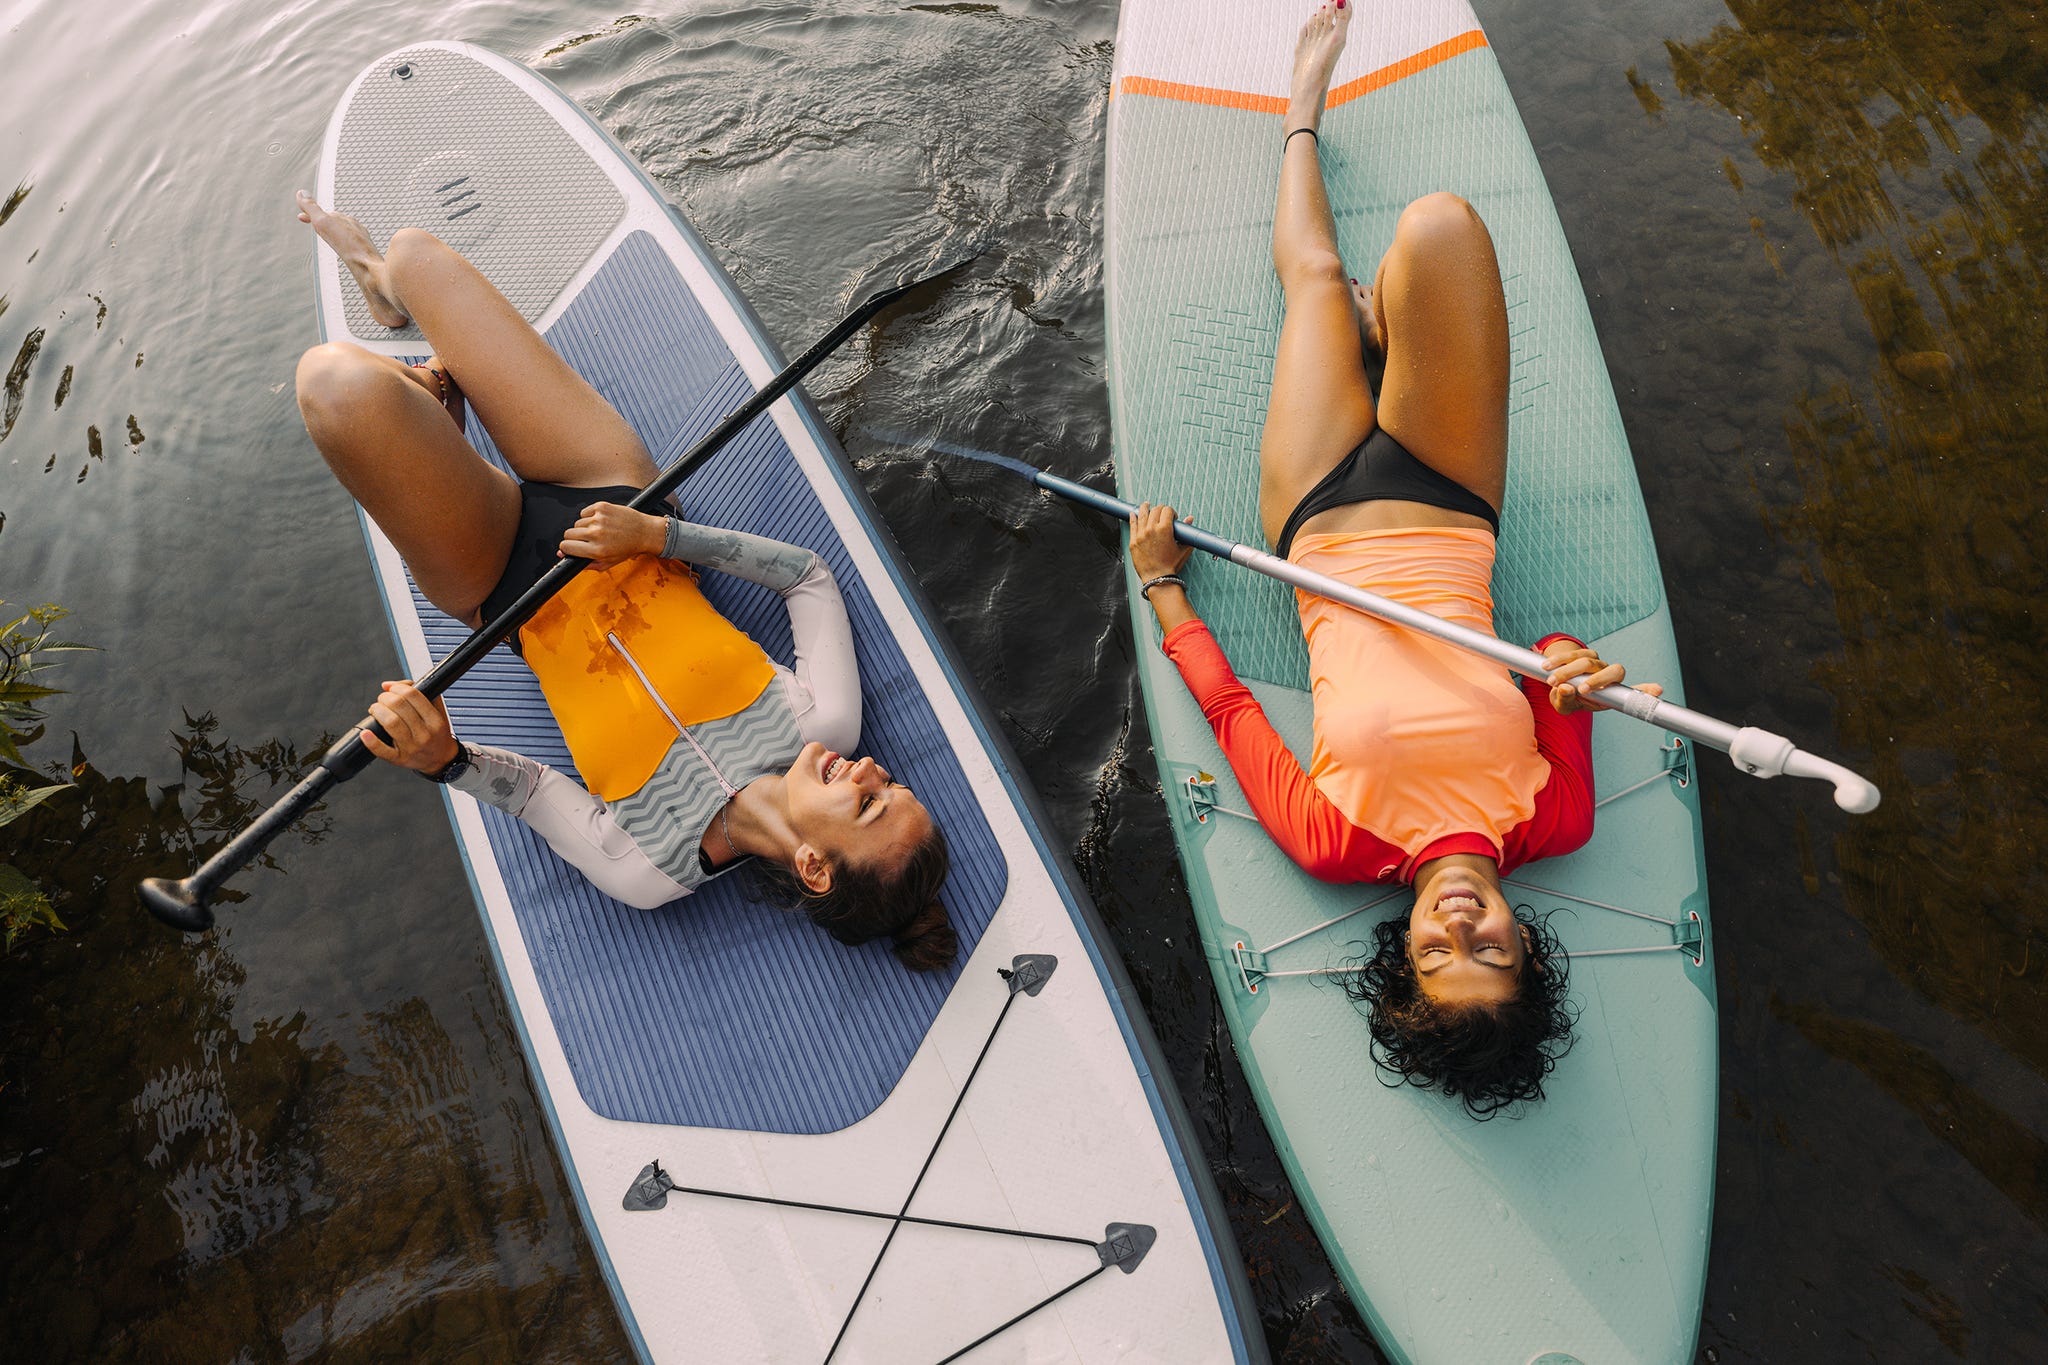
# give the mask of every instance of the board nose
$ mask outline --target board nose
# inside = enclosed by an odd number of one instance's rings
[[[505,196],[483,160],[464,149],[452,148],[434,152],[415,166],[407,179],[400,208],[407,224],[427,229],[463,255],[472,257],[498,225]]]

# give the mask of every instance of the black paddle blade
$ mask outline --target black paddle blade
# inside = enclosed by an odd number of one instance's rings
[[[172,927],[188,933],[202,932],[214,925],[215,917],[202,898],[194,892],[189,879],[174,881],[164,878],[148,878],[138,886],[138,897],[156,918]]]
[[[986,250],[984,245],[977,243],[948,256],[936,257],[933,264],[916,267],[914,271],[897,275],[898,282],[883,288],[870,295],[859,310],[871,316],[886,308],[894,306],[914,294],[928,290],[935,291],[953,282],[956,276],[982,257]]]

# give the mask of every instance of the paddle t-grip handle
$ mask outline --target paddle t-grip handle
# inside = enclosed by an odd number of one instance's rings
[[[1864,814],[1876,808],[1882,796],[1875,784],[1846,767],[1800,749],[1784,736],[1753,726],[1739,727],[1621,684],[1595,690],[1590,696],[1635,718],[1728,753],[1735,768],[1762,779],[1788,775],[1825,781],[1833,785],[1835,803],[1847,813]]]
[[[1878,788],[1859,774],[1838,764],[1798,749],[1781,736],[1751,726],[1739,731],[1729,749],[1731,760],[1746,772],[1766,778],[1783,773],[1826,781],[1833,785],[1837,806],[1850,813],[1866,813],[1876,808],[1881,797]]]

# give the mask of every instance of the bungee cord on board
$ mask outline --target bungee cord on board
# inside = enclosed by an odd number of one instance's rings
[[[1111,1222],[1101,1239],[914,1216],[908,1212],[1003,1025],[1019,996],[1036,997],[1053,974],[1058,959],[1046,953],[1015,956],[1010,967],[996,970],[1007,986],[1007,995],[916,1176],[897,1211],[889,1212],[681,1185],[656,1160],[643,1167],[621,1202],[627,1211],[653,1211],[665,1207],[670,1192],[889,1221],[891,1226],[822,1360],[829,1365],[843,1341],[898,1231],[905,1223],[1084,1246],[1096,1252],[1099,1262],[1094,1268],[935,1363],[947,1365],[1113,1267],[1133,1274],[1156,1239],[1156,1230],[1148,1225]]]
[[[1587,898],[1573,893],[1542,887],[1504,876],[1500,885],[1535,896],[1551,897],[1666,926],[1672,932],[1673,942],[1612,948],[1564,949],[1571,961],[1597,957],[1650,954],[1678,950],[1687,952],[1696,967],[1704,963],[1704,938],[1699,913],[1691,911],[1683,921]],[[1279,950],[1400,897],[1408,888],[1398,887],[1352,909],[1257,949],[1238,939],[1231,950],[1241,988],[1251,995],[1258,995],[1260,981],[1279,978],[1352,975],[1365,969],[1360,964],[1274,970],[1266,965]],[[1683,739],[1674,735],[1659,749],[1664,765],[1661,770],[1595,801],[1596,810],[1669,777],[1680,788],[1690,785],[1690,768]],[[1257,816],[1219,804],[1214,798],[1216,778],[1204,772],[1184,779],[1185,793],[1198,823],[1206,823],[1210,814],[1227,815],[1257,824]]]

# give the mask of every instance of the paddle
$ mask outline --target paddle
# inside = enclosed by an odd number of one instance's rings
[[[1754,727],[1738,727],[1619,683],[1592,691],[1590,697],[1620,713],[1727,753],[1738,769],[1763,779],[1788,774],[1832,782],[1837,806],[1852,813],[1865,813],[1877,807],[1881,795],[1875,785],[1849,769],[1799,749],[1782,736]],[[1541,654],[1330,578],[1179,521],[1174,536],[1183,544],[1387,621],[1402,625],[1499,663],[1522,676],[1546,680],[1550,670]],[[1010,469],[1046,490],[1128,522],[1137,506],[1005,456],[946,444],[924,443],[934,450]],[[879,439],[897,439],[876,431]]]
[[[141,882],[137,892],[144,905],[161,921],[186,932],[204,931],[215,921],[208,903],[219,886],[248,863],[337,784],[356,775],[374,761],[358,726],[328,750],[313,771],[188,877],[178,880],[151,878]],[[909,294],[946,279],[978,257],[978,251],[941,268],[872,295],[679,458],[675,457],[680,436],[664,451],[660,462],[675,459],[628,504],[633,510],[653,512],[685,479],[871,319]],[[566,556],[494,619],[487,621],[417,683],[428,698],[439,697],[530,617],[591,561]],[[367,726],[388,741],[380,725]]]

